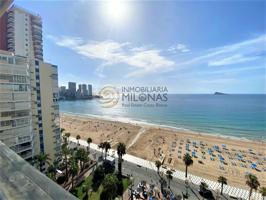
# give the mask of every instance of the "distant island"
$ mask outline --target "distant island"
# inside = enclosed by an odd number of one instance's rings
[[[227,95],[225,93],[217,92],[215,92],[214,95]]]

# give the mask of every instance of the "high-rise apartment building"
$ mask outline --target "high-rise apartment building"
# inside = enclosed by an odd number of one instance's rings
[[[7,15],[7,24],[6,28],[7,32],[6,38],[7,44],[7,50],[15,53],[16,55],[25,56],[31,59],[43,60],[42,34],[42,21],[40,16],[34,15],[23,9],[15,6],[8,10]]]
[[[78,84],[78,90],[77,91],[81,92],[82,88],[82,85],[80,84]]]
[[[68,85],[68,90],[74,93],[76,92],[76,83],[74,82],[69,82]]]
[[[92,96],[92,85],[90,84],[88,84],[88,96]]]
[[[86,84],[82,84],[81,89],[81,94],[84,96],[88,96],[87,84],[86,86]]]
[[[67,94],[68,98],[73,99],[75,99],[76,95],[76,83],[74,82],[70,82],[68,83],[68,87]]]
[[[26,57],[16,56],[10,52],[0,50],[0,140],[4,142],[8,146],[17,153],[24,159],[29,160],[33,157],[34,153],[34,141],[33,143],[34,134],[32,124],[31,94],[30,79],[30,69]]]
[[[33,131],[33,135],[31,143],[33,146],[32,150],[35,155],[41,152],[48,153],[53,160],[55,158],[61,153],[60,146],[61,141],[59,123],[59,110],[57,101],[58,97],[58,82],[57,67],[53,65],[44,62],[43,59],[42,36],[42,21],[40,17],[16,6],[12,6],[0,19],[0,48],[7,51],[14,53],[15,57],[25,57],[27,67],[28,65],[29,77],[30,104],[31,118],[30,123]],[[3,133],[0,131],[0,140],[1,140]],[[0,119],[1,123],[4,120]],[[0,63],[0,70],[2,66]]]

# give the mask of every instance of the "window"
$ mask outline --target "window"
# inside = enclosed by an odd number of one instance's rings
[[[10,64],[14,64],[14,59],[12,58],[8,58],[8,63]]]

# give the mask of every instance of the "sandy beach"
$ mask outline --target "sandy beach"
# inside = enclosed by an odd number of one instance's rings
[[[265,142],[261,142],[245,140],[238,140],[227,137],[214,136],[186,131],[149,125],[138,123],[130,123],[107,120],[103,119],[77,116],[61,113],[60,123],[62,128],[73,136],[80,135],[82,139],[92,138],[93,143],[98,144],[105,141],[109,141],[114,150],[119,141],[125,143],[127,147],[127,153],[136,156],[152,161],[160,160],[164,161],[164,165],[173,169],[186,170],[182,160],[183,155],[187,152],[194,156],[193,159],[194,161],[193,166],[189,167],[189,173],[203,177],[212,180],[217,181],[217,177],[221,175],[225,176],[228,180],[228,184],[247,189],[245,182],[245,173],[251,173],[256,174],[262,186],[266,186],[266,147]],[[256,168],[252,169],[251,164],[256,164]]]

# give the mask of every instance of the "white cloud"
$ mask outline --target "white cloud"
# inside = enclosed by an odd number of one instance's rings
[[[262,57],[261,53],[265,51],[266,35],[262,35],[255,38],[247,40],[241,42],[210,49],[204,52],[197,56],[193,55],[193,57],[186,60],[180,63],[178,63],[178,67],[182,68],[191,65],[207,64],[211,66],[215,66],[232,65],[234,64],[247,62],[256,60]]]
[[[101,76],[103,75],[102,73],[103,69],[102,66],[115,64],[119,63],[123,63],[129,65],[133,67],[138,68],[138,72],[141,71],[141,74],[158,72],[172,69],[175,64],[175,62],[166,58],[160,54],[160,50],[155,49],[142,46],[140,47],[132,47],[130,43],[121,43],[110,40],[100,41],[85,41],[78,37],[70,37],[66,36],[60,37],[49,36],[57,45],[71,49],[77,53],[81,55],[85,56],[91,59],[98,59],[104,61],[100,68],[95,71],[101,71]]]
[[[169,48],[168,47],[168,51],[175,53],[180,52],[185,53],[190,52],[190,50],[186,45],[179,43],[179,44],[172,46]]]
[[[234,64],[246,62],[256,60],[260,57],[256,56],[245,56],[240,54],[236,54],[229,57],[226,57],[219,59],[209,61],[208,64],[210,66],[221,66]]]

